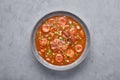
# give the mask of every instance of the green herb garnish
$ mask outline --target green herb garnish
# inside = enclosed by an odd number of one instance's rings
[[[49,53],[53,52],[49,49],[48,52]]]
[[[38,38],[39,40],[43,38],[43,36],[39,35],[38,34]]]
[[[75,56],[78,57],[78,54],[76,52]]]
[[[53,52],[49,49],[47,53],[47,55],[49,55]]]
[[[52,39],[50,38],[52,37],[48,37],[48,40]]]
[[[72,22],[70,25],[70,27],[74,27],[76,25]]]
[[[69,44],[69,42],[67,42],[66,45],[67,47]]]
[[[58,35],[60,33],[57,31],[53,33],[56,34]]]
[[[45,24],[48,25],[48,22],[46,20]]]

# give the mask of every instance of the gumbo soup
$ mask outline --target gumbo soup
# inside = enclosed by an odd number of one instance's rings
[[[42,23],[37,30],[35,38],[35,42],[36,48],[38,52],[38,53],[43,59],[49,63],[54,65],[61,66],[70,64],[74,62],[80,57],[83,52],[85,48],[86,42],[86,36],[84,31],[81,25],[74,19],[71,17],[62,15],[60,16],[54,16],[49,18],[42,22]]]

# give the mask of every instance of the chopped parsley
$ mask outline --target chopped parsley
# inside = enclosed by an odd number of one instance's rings
[[[55,32],[53,33],[57,35],[60,33],[57,31]]]
[[[47,53],[47,55],[49,55],[53,52],[49,49]]]

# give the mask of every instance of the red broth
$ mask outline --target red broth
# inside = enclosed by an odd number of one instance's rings
[[[51,64],[59,66],[67,65],[72,63],[78,59],[81,55],[83,52],[85,48],[86,42],[86,36],[84,31],[82,27],[77,21],[72,18],[68,16],[60,15],[62,16],[57,16],[51,17],[47,19],[44,21],[43,22],[39,27],[36,33],[35,40],[36,47],[39,54],[44,60]]]

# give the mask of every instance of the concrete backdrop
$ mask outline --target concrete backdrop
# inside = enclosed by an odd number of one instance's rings
[[[0,80],[120,80],[120,0],[0,0]],[[91,48],[89,52],[88,57],[84,60],[82,64],[75,68],[69,71],[59,72],[53,71],[46,68],[41,65],[35,58],[32,53],[30,45],[30,38],[31,32],[34,26],[39,19],[47,13],[58,10],[63,10],[71,12],[75,14],[81,18],[87,25],[91,35]]]

